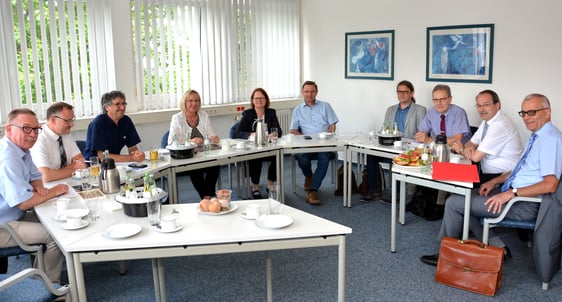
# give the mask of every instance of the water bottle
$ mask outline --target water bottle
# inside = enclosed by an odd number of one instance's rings
[[[204,144],[204,152],[205,154],[209,154],[210,152],[210,141],[208,137],[206,136],[205,135]]]

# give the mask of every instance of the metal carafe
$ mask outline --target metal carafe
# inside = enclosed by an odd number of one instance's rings
[[[442,162],[449,162],[450,158],[450,148],[448,144],[447,143],[447,139],[446,135],[441,134],[436,136],[435,142],[433,148],[433,161]]]
[[[118,193],[120,190],[120,179],[118,170],[116,168],[114,159],[110,158],[104,158],[101,163],[101,169],[99,177],[100,187],[102,191],[107,194]]]
[[[264,121],[263,119],[258,119],[254,122],[255,128],[255,144],[258,146],[262,146],[266,145],[268,140],[267,135],[267,125]]]

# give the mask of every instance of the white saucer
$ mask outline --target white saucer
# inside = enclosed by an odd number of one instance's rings
[[[109,227],[102,232],[103,236],[113,239],[121,239],[133,236],[137,234],[142,231],[142,227],[139,225],[131,223],[122,223],[120,224],[116,224]]]
[[[68,215],[75,216],[83,217],[89,214],[89,209],[87,208],[77,208],[75,209],[69,209],[65,210],[61,213],[54,216],[52,218],[57,221],[66,221],[66,219]]]
[[[257,219],[255,223],[259,226],[264,228],[273,229],[277,229],[286,227],[292,224],[293,222],[293,218],[289,216],[283,215],[262,215]]]
[[[68,225],[67,223],[61,224],[61,228],[67,230],[75,230],[83,228],[89,225],[89,221],[87,220],[82,220],[81,223],[82,224],[78,226]]]
[[[246,212],[241,212],[240,215],[242,218],[249,220],[254,220],[257,218],[252,218],[248,217]]]
[[[181,230],[182,228],[183,230],[183,225],[177,225],[175,229],[168,230],[164,230],[160,228],[153,226],[152,228],[156,231],[162,233],[173,233]]]

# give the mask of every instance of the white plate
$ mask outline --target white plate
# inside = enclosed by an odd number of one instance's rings
[[[160,228],[153,226],[152,228],[156,231],[162,233],[171,233],[176,232],[182,229],[183,229],[183,225],[176,225],[178,226],[174,229],[168,230],[164,230]]]
[[[223,215],[228,214],[237,210],[238,209],[238,205],[231,205],[230,209],[226,211],[222,211],[218,213],[211,212],[207,212],[201,211],[199,206],[196,208],[198,212],[199,213],[204,215],[215,216]]]
[[[142,231],[142,227],[139,225],[131,223],[123,223],[121,224],[115,224],[104,230],[102,234],[106,237],[114,239],[121,239],[133,236],[137,234]]]
[[[254,220],[257,218],[254,218],[248,217],[246,212],[241,212],[240,215],[242,218],[249,220]]]
[[[75,209],[69,209],[65,210],[61,213],[54,216],[52,218],[57,221],[66,221],[66,219],[68,215],[75,216],[83,217],[89,214],[89,209],[87,208],[77,208]]]
[[[62,224],[61,223],[61,228],[67,230],[75,230],[83,228],[89,225],[89,221],[87,220],[82,220],[80,225],[78,226],[70,225],[66,223]]]
[[[394,163],[394,165],[395,165],[402,168],[411,169],[419,169],[423,167],[424,166],[415,166],[399,165]]]
[[[273,229],[277,229],[286,227],[292,224],[293,222],[293,218],[285,215],[261,215],[256,221],[256,225],[257,225],[264,228]]]

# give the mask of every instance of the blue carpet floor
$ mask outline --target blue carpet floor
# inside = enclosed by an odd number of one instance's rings
[[[435,268],[421,263],[419,259],[421,255],[438,252],[439,242],[435,240],[441,221],[429,222],[410,213],[406,214],[407,225],[397,227],[397,253],[390,253],[390,205],[382,202],[366,203],[359,202],[359,195],[353,195],[353,208],[343,208],[341,197],[334,196],[335,185],[331,183],[330,174],[326,177],[320,192],[321,206],[313,206],[304,202],[303,179],[301,172],[297,173],[297,193],[290,192],[290,160],[286,160],[285,194],[286,204],[351,227],[354,232],[347,238],[346,301],[562,301],[562,277],[559,273],[551,283],[551,289],[545,292],[541,288],[541,282],[535,272],[531,249],[519,239],[513,230],[499,230],[512,252],[513,258],[504,264],[502,285],[494,298],[487,297],[438,284],[434,280]],[[265,252],[202,256],[165,259],[168,301],[266,301],[265,266]],[[273,301],[337,301],[337,248],[325,248],[314,248],[272,252],[273,270]],[[117,263],[104,263],[88,264],[84,266],[89,301],[155,301],[150,260],[127,261],[127,274],[119,275]],[[198,198],[187,177],[180,177],[180,199],[184,202],[197,202]],[[29,265],[28,257],[10,258],[10,272]],[[223,186],[228,183],[226,169],[223,169]],[[23,301],[31,301],[20,296]]]

